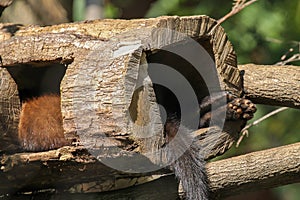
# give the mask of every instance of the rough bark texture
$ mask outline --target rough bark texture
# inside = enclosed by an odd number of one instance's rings
[[[282,106],[297,108],[300,109],[300,67],[287,65],[288,66],[275,66],[247,64],[248,65],[239,65],[238,68],[245,71],[244,80],[245,95],[255,103],[262,104]]]
[[[66,147],[59,149],[46,152],[30,153],[20,153],[9,156],[3,156],[1,162],[1,176],[0,193],[2,194],[43,189],[56,189],[60,191],[71,192],[95,192],[115,190],[128,187],[150,181],[158,178],[167,171],[154,172],[141,174],[137,173],[124,173],[108,167],[90,155],[88,151],[81,147]]]
[[[150,181],[159,178],[162,174],[168,172],[163,170],[147,174],[123,174],[107,168],[93,157],[89,155],[87,151],[81,147],[65,147],[54,151],[26,154],[17,154],[10,156],[4,156],[1,161],[2,169],[10,178],[9,186],[1,184],[0,191],[11,192],[22,186],[26,186],[25,190],[28,188],[42,188],[46,187],[51,188],[59,187],[61,191],[76,192],[92,192],[113,190],[135,185]],[[234,195],[242,192],[275,187],[284,184],[296,183],[300,181],[300,158],[299,154],[300,150],[300,143],[296,143],[289,145],[275,148],[251,153],[240,156],[213,162],[207,164],[207,168],[210,187],[214,197],[222,199],[228,196]],[[135,192],[131,191],[133,196],[139,197],[139,189]],[[89,182],[90,176],[94,176],[97,181]],[[31,185],[27,185],[28,177],[32,177]],[[22,172],[29,176],[25,177],[20,172],[17,177],[15,171]],[[1,174],[0,173],[1,180],[7,179]],[[73,182],[67,179],[72,176]],[[36,177],[38,171],[40,178]],[[116,175],[118,175],[116,179],[112,179]],[[49,175],[51,175],[51,179],[49,181]],[[115,194],[114,197],[120,197]]]
[[[216,78],[216,84],[208,89],[215,90],[219,83],[222,89],[230,90],[238,95],[241,91],[241,83],[239,72],[235,67],[236,61],[234,52],[222,28],[218,26],[215,21],[205,16],[196,16],[192,17],[163,17],[155,19],[131,20],[104,20],[85,23],[65,24],[48,27],[23,27],[16,25],[6,24],[2,25],[2,39],[0,53],[2,57],[3,65],[7,67],[18,84],[19,88],[28,88],[27,83],[31,81],[33,77],[18,77],[26,72],[18,73],[19,69],[30,65],[34,67],[42,67],[46,65],[69,64],[61,84],[62,110],[66,135],[73,138],[75,132],[80,138],[81,142],[89,148],[99,148],[93,144],[103,145],[109,148],[121,147],[127,149],[134,148],[141,152],[151,152],[158,149],[162,144],[162,126],[157,105],[155,103],[155,95],[148,77],[146,52],[151,53],[177,43],[184,51],[187,41],[187,36],[194,38],[198,43],[202,44],[215,62],[219,74]],[[198,87],[196,93],[204,96],[202,87]],[[130,139],[132,132],[142,141]],[[203,66],[204,72],[211,71],[210,66]],[[145,134],[150,133],[156,137],[144,138]],[[139,83],[145,83],[141,90],[137,87]],[[202,85],[203,80],[191,80]],[[152,125],[145,126],[148,122]],[[116,137],[121,137],[117,141]]]
[[[60,89],[65,133],[68,138],[75,139],[87,149],[89,153],[106,164],[123,167],[114,170],[94,160],[98,165],[92,165],[92,170],[84,175],[76,176],[76,172],[89,166],[84,160],[91,160],[85,156],[77,158],[76,166],[69,166],[68,162],[55,162],[49,169],[47,162],[39,159],[35,161],[28,158],[32,154],[18,154],[14,157],[8,157],[12,162],[11,169],[3,166],[1,175],[6,182],[2,191],[9,188],[15,190],[33,188],[44,188],[65,185],[69,188],[77,188],[76,183],[68,177],[72,176],[81,177],[77,179],[78,184],[94,185],[92,191],[104,191],[119,188],[114,181],[118,177],[128,176],[133,177],[148,175],[150,165],[152,170],[161,168],[161,154],[160,149],[164,142],[163,125],[149,73],[152,62],[160,61],[185,74],[187,79],[192,82],[198,100],[219,88],[240,95],[242,90],[242,84],[239,71],[236,67],[236,57],[232,47],[221,27],[217,25],[216,21],[206,16],[194,16],[192,17],[162,17],[154,19],[126,20],[102,20],[45,27],[23,26],[11,24],[2,24],[0,38],[0,52],[3,67],[7,69],[17,84],[20,94],[20,99],[26,98],[24,91],[39,90],[44,87],[51,92],[56,92]],[[200,68],[200,76],[190,72],[184,61],[177,62],[175,56],[163,53],[169,51],[179,55],[187,52],[185,59],[196,60]],[[223,137],[225,145],[220,141],[221,148],[216,147],[210,155],[216,155],[223,152],[231,146],[233,138],[228,131],[228,136]],[[17,185],[22,179],[22,174],[27,174],[23,178],[33,176],[40,166],[42,175],[27,181],[23,180],[26,185]],[[17,175],[13,175],[16,171],[23,158],[30,162],[27,166],[21,165],[24,173]],[[11,116],[11,109],[6,106],[7,102],[5,99],[2,111],[4,116]],[[114,163],[113,157],[123,155],[121,162],[127,164]],[[196,43],[202,45],[199,51],[189,49]],[[52,160],[51,152],[44,152],[42,157]],[[12,101],[8,98],[9,103],[16,107],[20,106],[18,101]],[[52,177],[60,176],[63,172],[67,172],[60,181]],[[53,79],[54,86],[48,87],[47,82]],[[90,191],[89,187],[82,186],[81,191]],[[212,71],[216,72],[214,78],[208,75]],[[3,151],[7,149],[6,144],[1,144]],[[8,125],[15,121],[10,117]],[[18,142],[11,136],[11,142]],[[125,175],[119,169],[130,173]],[[212,82],[207,85],[205,78]],[[46,74],[42,80],[38,77]],[[213,65],[209,64],[208,60],[212,60]],[[70,153],[77,155],[77,150]],[[57,160],[61,160],[62,152]],[[4,85],[13,88],[17,86]],[[134,164],[137,159],[139,164]]]
[[[0,34],[1,76],[0,100],[1,123],[0,148],[3,152],[9,150],[9,145],[13,144],[12,151],[18,151],[15,136],[20,104],[24,90],[32,90],[45,83],[36,77],[45,73],[48,81],[54,79],[56,86],[49,89],[61,92],[62,109],[65,133],[68,138],[75,139],[85,147],[66,147],[53,151],[33,153],[19,153],[11,155],[1,155],[0,193],[12,193],[16,191],[31,191],[37,189],[53,188],[74,192],[89,192],[115,190],[151,180],[167,173],[161,166],[160,149],[164,142],[162,121],[149,72],[152,64],[158,61],[186,74],[199,100],[218,88],[229,91],[239,96],[242,92],[242,80],[237,65],[234,51],[223,30],[215,21],[206,16],[195,16],[191,17],[162,17],[154,19],[126,20],[102,20],[52,26],[47,27],[23,26],[12,24],[2,24]],[[199,57],[198,62],[206,54],[214,61],[215,67],[201,62],[202,76],[198,76],[182,61],[178,62],[176,56],[164,53],[175,51],[179,53],[188,52],[187,56]],[[237,136],[236,131],[226,126],[217,144],[209,146],[206,158],[213,157],[229,149]],[[123,155],[121,162],[134,163],[138,160],[140,165],[120,165],[124,168],[112,169],[102,163],[115,165],[113,157]],[[194,41],[203,46],[205,51],[190,51]],[[196,132],[201,140],[208,130],[204,129]],[[246,94],[253,99],[259,99],[253,92],[249,89]],[[251,79],[251,74],[246,71],[245,85],[249,88],[247,81]],[[216,71],[218,75],[214,78],[205,75],[211,71]],[[213,84],[205,86],[205,79],[211,79]],[[149,166],[160,171],[149,171]],[[290,97],[286,96],[284,101],[287,102]],[[5,130],[12,130],[8,135]],[[57,81],[63,76],[62,82]],[[263,88],[270,86],[258,85]],[[45,69],[59,69],[54,71]],[[20,93],[16,91],[17,85]]]
[[[215,197],[223,198],[247,191],[257,190],[257,188],[262,189],[271,188],[285,184],[300,182],[300,158],[299,154],[300,150],[300,143],[296,143],[289,145],[270,149],[251,153],[227,159],[214,162],[207,164],[208,173],[209,177],[211,190],[214,191]]]
[[[0,155],[4,149],[9,152],[14,151],[18,148],[17,137],[19,117],[20,107],[20,102],[18,93],[17,86],[11,77],[8,71],[4,68],[0,68],[0,106],[0,141],[1,139],[0,146]]]

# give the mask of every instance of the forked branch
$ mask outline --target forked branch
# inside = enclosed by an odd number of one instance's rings
[[[231,11],[223,17],[220,19],[218,21],[219,24],[223,23],[223,22],[234,15],[238,13],[246,7],[257,1],[258,0],[251,0],[247,2],[247,0],[234,0],[233,6]]]

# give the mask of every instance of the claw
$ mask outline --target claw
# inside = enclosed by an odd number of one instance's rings
[[[199,128],[206,127],[208,127],[211,119],[211,107],[212,103],[214,103],[219,107],[216,111],[215,113],[219,114],[223,113],[226,108],[226,121],[245,120],[249,120],[253,118],[253,114],[257,111],[255,104],[253,104],[250,100],[242,98],[239,98],[232,94],[228,92],[221,92],[204,98],[201,104],[200,105],[200,123]],[[226,98],[227,102],[227,106],[223,105],[221,105],[222,100],[220,99],[225,98]]]

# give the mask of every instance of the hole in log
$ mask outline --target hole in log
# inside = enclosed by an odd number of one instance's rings
[[[165,122],[166,118],[172,116],[180,119],[184,119],[182,115],[182,109],[188,109],[183,112],[187,113],[190,116],[185,116],[185,119],[192,119],[199,115],[199,104],[205,96],[209,96],[209,91],[203,76],[207,75],[202,70],[198,71],[197,67],[201,67],[202,69],[211,70],[211,66],[205,66],[205,63],[214,63],[214,60],[212,46],[207,38],[199,38],[196,40],[179,42],[171,45],[163,49],[158,50],[154,52],[147,52],[148,73],[153,83],[153,87],[157,102],[160,106],[160,114],[162,117],[163,122]],[[195,47],[195,41],[202,46],[203,53],[199,52],[199,47]],[[197,61],[194,63],[204,63],[202,66],[195,66],[189,61]],[[184,103],[178,98],[178,93],[186,98]],[[186,86],[190,87],[194,94],[188,94]],[[158,70],[158,68],[165,68],[167,69],[165,74],[159,73],[164,70]],[[189,97],[196,99],[197,105],[192,106],[193,102]],[[187,106],[183,108],[181,104],[192,104]],[[206,59],[211,61],[204,62],[200,59]],[[163,79],[165,80],[158,80]]]
[[[37,63],[23,64],[7,67],[7,69],[17,84],[19,93],[20,101],[23,102],[27,100],[45,95],[50,94],[60,95],[60,83],[64,75],[67,67],[63,64],[47,62],[48,63],[40,62],[35,62]]]
[[[60,96],[60,83],[66,72],[67,64],[62,64],[58,61],[54,61],[52,62],[37,62],[21,64],[6,67],[8,71],[16,83],[18,88],[19,96],[22,107],[20,113],[20,118],[18,128],[18,139],[21,149],[25,151],[43,151],[57,148],[70,144],[65,138],[62,123],[62,117],[60,103],[61,105]]]

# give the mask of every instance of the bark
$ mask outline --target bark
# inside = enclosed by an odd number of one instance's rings
[[[1,161],[1,168],[5,173],[0,174],[1,180],[10,179],[9,185],[5,185],[1,184],[1,192],[9,190],[16,190],[22,186],[38,188],[49,187],[59,187],[61,191],[76,192],[94,192],[112,190],[140,184],[152,180],[163,177],[162,174],[167,173],[166,169],[146,174],[123,174],[109,168],[99,162],[82,147],[65,147],[60,149],[47,152],[21,154],[17,154],[3,157]],[[207,170],[211,190],[214,198],[223,198],[245,192],[249,192],[258,188],[263,189],[270,188],[286,184],[296,183],[300,181],[300,158],[299,154],[300,150],[300,143],[293,144],[251,153],[240,156],[212,162],[207,164]],[[139,197],[139,190],[129,192],[134,196]],[[25,172],[30,176],[24,177],[19,171]],[[117,179],[112,179],[115,173],[119,174]],[[28,185],[28,177],[31,177],[31,185]],[[94,175],[94,181],[91,181],[90,175]],[[68,178],[72,176],[73,183]],[[42,183],[45,185],[36,186]],[[32,172],[28,174],[27,170]],[[106,184],[102,185],[105,180]],[[113,197],[117,197],[115,193]],[[39,172],[39,177],[36,176]]]
[[[23,91],[40,89],[43,83],[35,71],[38,69],[47,74],[48,79],[58,79],[57,76],[61,76],[60,72],[56,71],[49,73],[42,69],[59,69],[65,66],[66,70],[59,88],[62,100],[62,111],[66,136],[79,141],[92,151],[102,146],[109,151],[117,151],[121,153],[128,150],[140,152],[155,152],[163,143],[162,122],[151,80],[149,76],[150,64],[160,62],[180,71],[191,83],[198,100],[202,98],[218,88],[229,90],[238,95],[241,93],[241,81],[239,72],[236,67],[236,59],[235,54],[222,28],[213,20],[205,16],[195,16],[193,17],[164,17],[153,19],[127,20],[102,20],[83,23],[65,24],[47,27],[24,27],[16,25],[2,25],[2,40],[0,52],[4,67],[6,67],[18,85],[21,99]],[[201,63],[202,76],[192,73],[196,66],[189,66],[182,60],[178,60],[171,54],[164,52],[172,51],[178,54],[188,52],[186,59],[195,60]],[[204,47],[200,52],[187,50],[193,47],[195,41]],[[212,71],[216,71],[215,78],[208,75]],[[208,60],[211,59],[215,62],[215,66],[209,64]],[[205,78],[211,82],[206,87]],[[105,158],[107,152],[101,152]],[[57,88],[53,88],[52,92],[56,92]],[[153,155],[154,163],[157,156]],[[175,87],[181,87],[175,82]],[[150,134],[154,137],[146,137]],[[201,60],[204,56],[206,60]]]
[[[11,77],[7,69],[0,68],[0,105],[0,132],[1,145],[0,150],[0,155],[3,151],[12,152],[19,148],[18,147],[17,137],[19,117],[20,107],[20,102],[18,93],[17,86]]]
[[[248,191],[271,188],[287,184],[300,182],[300,143],[293,144],[270,149],[251,153],[235,157],[214,162],[207,164],[207,168],[211,189],[216,197],[223,198]]]
[[[149,181],[166,174],[163,163],[161,148],[164,142],[162,114],[157,103],[158,96],[166,94],[154,91],[153,84],[156,77],[150,75],[154,63],[164,64],[179,72],[188,80],[196,94],[196,100],[201,101],[203,97],[219,89],[226,90],[240,96],[243,89],[243,81],[237,66],[235,53],[223,30],[216,21],[206,16],[193,16],[191,17],[162,17],[154,19],[124,20],[102,20],[43,27],[2,24],[0,33],[1,77],[0,100],[1,124],[4,128],[0,135],[0,147],[2,151],[0,179],[4,181],[0,184],[1,193],[12,193],[16,191],[28,191],[51,188],[72,192],[88,192],[105,191],[123,188]],[[75,145],[84,145],[79,147],[64,147],[60,149],[46,152],[10,154],[9,145],[14,144],[11,151],[19,151],[16,137],[20,100],[26,97],[24,91],[36,92],[45,89],[61,94],[63,121],[66,137],[73,140]],[[207,159],[223,153],[231,146],[238,136],[238,128],[241,124],[231,124],[218,134],[207,138],[207,128],[195,132],[199,140],[218,141],[207,146],[205,154]],[[246,70],[244,81],[247,96],[254,100],[260,99],[250,90],[251,73]],[[293,102],[287,105],[297,105],[299,93],[296,97],[286,95],[281,102]],[[192,49],[195,42],[205,49]],[[177,89],[182,87],[176,80],[172,82]],[[213,183],[214,172],[208,168]],[[212,71],[217,72],[215,77],[207,75]],[[270,87],[272,83],[268,85],[260,84],[261,88]],[[184,59],[200,62],[196,65]],[[198,65],[202,73],[195,73]],[[160,73],[164,80],[168,73]],[[216,65],[209,65],[210,58]],[[9,127],[12,133],[5,134]],[[114,158],[121,156],[117,163]],[[182,60],[178,54],[186,56]],[[281,77],[280,82],[287,83]],[[236,168],[243,170],[236,164]],[[270,102],[276,98],[270,98]]]
[[[296,108],[300,109],[300,67],[288,65],[284,66],[262,65],[246,64],[248,65],[239,65],[238,68],[245,71],[244,80],[244,84],[245,94],[247,98],[251,99],[254,103],[272,105],[289,107]]]
[[[62,192],[84,192],[82,193],[107,191],[125,188],[154,180],[162,176],[168,170],[161,170],[160,172],[144,173],[126,173],[108,167],[100,162],[83,147],[64,147],[60,149],[45,152],[29,153],[18,153],[13,155],[3,156],[1,160],[1,169],[0,178],[1,176],[0,193],[3,194],[27,191],[31,191],[47,189],[55,189]],[[149,161],[147,163],[151,164]]]

